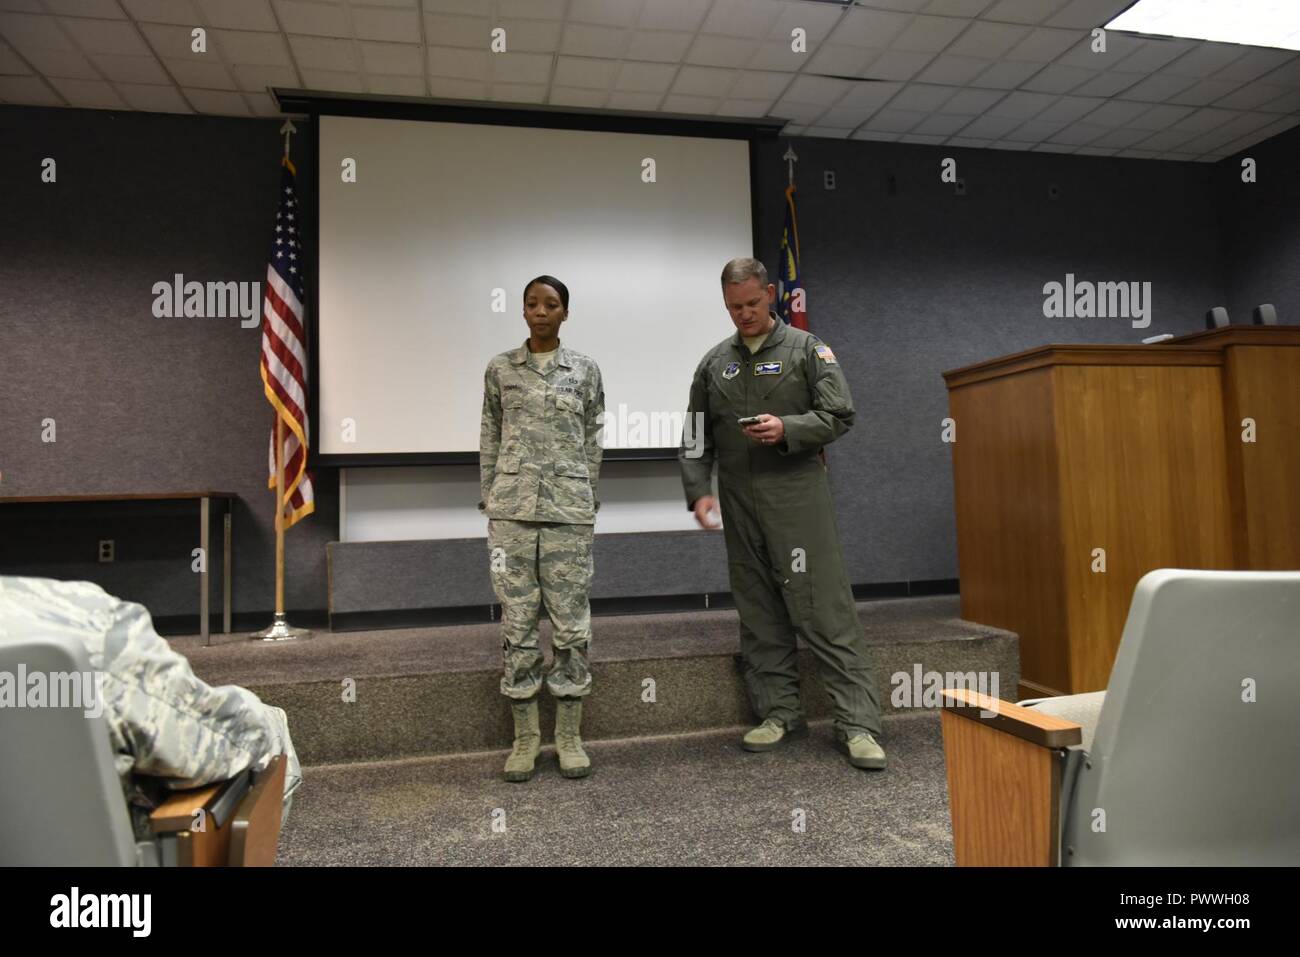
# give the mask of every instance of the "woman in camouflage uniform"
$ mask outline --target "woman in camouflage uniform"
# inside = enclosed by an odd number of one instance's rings
[[[581,778],[591,771],[580,737],[582,701],[591,689],[588,650],[591,637],[589,595],[593,572],[592,551],[598,475],[602,456],[599,434],[604,398],[600,370],[593,360],[560,344],[559,328],[568,317],[569,290],[556,278],[542,275],[525,286],[523,313],[530,335],[523,345],[493,357],[486,369],[480,443],[481,508],[489,519],[488,542],[493,586],[502,608],[504,671],[500,691],[511,700],[515,732],[514,746],[504,768],[506,781],[525,781],[531,778],[541,742],[536,696],[543,682],[542,655],[538,643],[538,624],[543,604],[553,625],[553,660],[543,679],[557,702],[555,742],[562,775]]]

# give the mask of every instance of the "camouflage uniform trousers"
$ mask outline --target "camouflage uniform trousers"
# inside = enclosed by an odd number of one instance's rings
[[[538,644],[538,625],[543,605],[553,625],[553,659],[544,681],[554,697],[581,697],[589,694],[592,682],[588,654],[591,632],[589,597],[593,576],[592,546],[594,525],[493,519],[489,521],[488,542],[493,587],[502,608],[504,673],[500,685],[501,693],[514,700],[530,700],[539,692],[543,678],[543,655]]]

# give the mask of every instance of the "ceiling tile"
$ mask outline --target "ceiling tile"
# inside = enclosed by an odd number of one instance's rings
[[[720,115],[726,116],[750,118],[759,118],[767,115],[771,105],[771,101],[764,99],[726,99],[721,104],[718,111]]]
[[[1214,102],[1239,88],[1242,84],[1237,81],[1223,81],[1214,79],[1200,81],[1183,91],[1170,97],[1169,102],[1184,105],[1204,106]]]
[[[904,88],[904,84],[897,82],[884,82],[880,83],[862,84],[856,85],[837,103],[837,107],[855,107],[871,111],[881,108]]]
[[[1096,75],[1094,78],[1075,88],[1072,92],[1077,95],[1101,97],[1112,97],[1122,93],[1142,79],[1142,75],[1135,73],[1124,73],[1116,71],[1108,71]]]
[[[249,103],[254,114],[258,116],[275,117],[284,115],[271,96],[263,93],[245,93],[245,98]]]
[[[14,13],[0,13],[0,34],[16,49],[25,55],[32,50],[74,51],[75,47],[59,28],[57,20],[53,17]]]
[[[1067,0],[998,0],[980,15],[982,19],[1005,22],[1029,24],[1036,24],[1053,15],[1063,7]]]
[[[1236,116],[1233,111],[1209,108],[1197,110],[1173,124],[1170,128],[1176,130],[1187,130],[1197,133],[1204,133],[1221,127]]]
[[[867,129],[861,129],[854,132],[850,138],[856,140],[888,142],[897,142],[902,134],[895,132],[878,131]]]
[[[836,106],[823,113],[817,122],[825,126],[840,128],[855,128],[865,121],[874,110],[866,110],[859,106]]]
[[[420,30],[420,15],[417,10],[364,7],[353,5],[351,11],[354,34],[358,39],[397,42],[408,42],[413,38],[418,38]]]
[[[629,37],[627,30],[609,27],[570,23],[565,26],[561,42],[561,51],[566,54],[584,56],[619,58],[623,56]]]
[[[1080,146],[1088,144],[1105,134],[1111,131],[1109,127],[1077,122],[1068,126],[1051,137],[1051,142],[1062,145]]]
[[[973,89],[960,89],[944,105],[943,109],[946,114],[967,115],[979,115],[1003,98],[1004,94],[1000,91]]]
[[[425,71],[423,48],[415,43],[400,44],[363,41],[358,44],[361,52],[362,66],[367,73],[373,74],[422,77]]]
[[[59,18],[64,29],[82,51],[88,54],[149,55],[151,51],[132,24],[125,22],[68,18]]]
[[[487,96],[487,84],[481,81],[443,77],[430,77],[429,84],[432,96],[439,99],[466,100],[485,100]]]
[[[553,55],[544,53],[520,53],[488,54],[494,81],[501,83],[522,84],[527,85],[540,84],[544,86],[549,83],[552,70]]]
[[[986,148],[990,147],[993,141],[989,139],[967,137],[963,135],[950,137],[945,145],[955,147],[977,149]]]
[[[1164,105],[1158,105],[1126,123],[1128,128],[1153,132],[1169,127],[1194,111],[1191,107]]]
[[[65,105],[63,98],[44,81],[34,76],[0,76],[0,100],[10,103],[30,105],[61,106]]]
[[[214,60],[203,61],[172,58],[164,58],[164,64],[168,71],[182,87],[190,87],[217,90],[237,91],[237,85],[230,76],[224,64]]]
[[[683,67],[679,72],[672,86],[673,93],[687,95],[720,97],[726,95],[738,76],[738,72],[724,69],[698,67]]]
[[[1102,103],[1085,117],[1088,123],[1112,127],[1124,125],[1151,109],[1149,104],[1139,102],[1120,100],[1109,100]]]
[[[1156,73],[1125,90],[1125,98],[1140,101],[1161,102],[1185,90],[1196,82],[1194,78],[1168,75],[1164,73]]]
[[[69,16],[108,19],[124,19],[123,13],[114,0],[44,0],[44,6],[50,13]]]
[[[568,22],[573,23],[583,23],[622,27],[631,27],[636,20],[641,4],[641,0],[570,0],[568,11]]]
[[[1122,64],[1129,57],[1143,52],[1144,41],[1139,38],[1119,33],[1108,33],[1105,52],[1093,50],[1094,40],[1085,32],[1079,41],[1057,61],[1063,65],[1093,70],[1103,70],[1115,68],[1130,70]]]
[[[1004,62],[995,63],[971,81],[972,86],[1006,90],[1015,89],[1043,68],[1041,63]]]
[[[1235,44],[1201,42],[1185,55],[1175,60],[1163,68],[1163,72],[1173,75],[1200,78],[1206,77],[1232,64],[1243,57],[1248,48]]]
[[[664,100],[660,107],[663,112],[690,114],[710,114],[716,112],[721,101],[717,98],[697,97],[678,94],[669,94]]]
[[[528,17],[533,19],[559,21],[564,19],[564,13],[567,0],[496,0],[497,13],[502,18]],[[469,5],[481,10],[483,0],[470,0]],[[425,8],[431,8],[431,0],[425,0]],[[669,0],[657,0],[659,4]]]
[[[953,85],[964,85],[980,74],[990,65],[991,61],[986,59],[954,56],[946,54],[942,54],[916,77],[921,81],[935,83]]]
[[[197,0],[197,5],[204,17],[203,21],[195,20],[187,21],[191,24],[204,23],[211,27],[244,30],[275,31],[279,29],[275,17],[267,0]]]
[[[926,118],[928,114],[921,112],[905,111],[887,109],[877,112],[866,124],[866,128],[882,132],[906,133],[911,130]]]
[[[314,37],[292,36],[288,40],[299,68],[344,71],[355,71],[358,67],[354,53],[353,42],[344,40]]]
[[[139,27],[153,53],[159,56],[171,58],[186,58],[202,61],[211,59],[212,53],[201,54],[193,52],[191,31],[187,27],[149,23],[141,23]],[[4,28],[0,26],[0,33]]]
[[[1117,64],[1116,68],[1125,72],[1144,73],[1154,72],[1184,55],[1195,47],[1195,42],[1173,39],[1165,39],[1145,38],[1139,42],[1135,50]]]
[[[1089,70],[1052,63],[1046,66],[1038,73],[1023,84],[1023,88],[1031,91],[1051,93],[1066,93],[1097,77],[1097,71]]]
[[[200,20],[194,8],[188,0],[122,0],[123,5],[132,18],[139,22],[147,22],[173,24],[190,26],[198,24]]]
[[[108,83],[100,81],[64,78],[50,78],[49,81],[71,106],[94,109],[126,109],[126,104]]]
[[[772,26],[768,35],[772,39],[789,44],[792,40],[791,32],[797,27],[805,30],[810,50],[827,39],[842,14],[842,8],[829,4],[802,2],[788,2],[783,5],[781,12]]]
[[[839,79],[800,75],[796,76],[785,95],[789,98],[801,102],[829,105],[839,99],[855,84]]]
[[[488,64],[489,53],[485,50],[475,50],[446,47],[433,47],[428,50],[426,60],[428,73],[432,76],[480,81],[486,81],[489,75]]]
[[[862,75],[875,79],[893,81],[902,81],[912,79],[933,60],[932,54],[886,50],[868,66]]]
[[[693,64],[740,68],[747,65],[758,49],[760,43],[752,40],[700,34],[687,53],[686,61]]]
[[[573,87],[553,86],[550,92],[548,102],[554,105],[594,109],[603,105],[608,95],[604,87],[597,89],[582,89]]]
[[[942,136],[931,136],[913,132],[901,135],[899,138],[899,142],[929,145],[940,145],[945,141],[946,137]]]
[[[1124,128],[1112,130],[1092,142],[1091,146],[1119,149],[1128,148],[1150,136],[1150,131]]]
[[[751,69],[794,72],[809,62],[809,54],[792,52],[789,43],[778,41],[767,41],[760,44],[747,64]]]
[[[614,91],[609,94],[607,108],[612,109],[639,112],[649,112],[657,110],[664,95],[660,93],[625,91]]]
[[[623,91],[663,93],[667,90],[673,79],[677,68],[673,65],[632,62],[625,62],[622,66],[615,89]]]
[[[100,80],[100,75],[91,61],[77,51],[61,51],[37,49],[28,51],[27,58],[37,72],[47,77],[59,77],[92,80]]]
[[[825,104],[805,103],[784,98],[775,104],[772,111],[774,115],[803,124],[809,124],[815,122],[821,115],[827,111]]]
[[[91,58],[105,78],[116,83],[157,84],[168,84],[172,82],[157,59],[152,56],[124,56],[98,55]]]
[[[425,26],[425,42],[431,46],[456,46],[482,50],[486,50],[490,48],[492,22],[484,17],[472,17],[426,13],[424,18]]]
[[[710,0],[656,0],[652,3],[646,3],[642,8],[638,23],[641,28],[695,32],[700,26],[709,8]]]
[[[844,76],[858,76],[879,55],[880,51],[854,46],[847,46],[827,43],[821,46],[808,65],[807,71],[816,74]]]
[[[1023,119],[986,115],[975,118],[963,131],[963,135],[993,139],[999,139],[1005,136],[1021,124]]]
[[[1275,100],[1289,92],[1285,87],[1270,85],[1256,82],[1249,84],[1221,99],[1215,104],[1224,108],[1253,110],[1262,106],[1270,101]]]
[[[828,138],[836,138],[843,139],[848,137],[852,131],[850,128],[836,128],[820,124],[816,126],[807,128],[802,135],[807,137]]]
[[[251,111],[241,94],[203,89],[185,89],[183,93],[196,110],[203,113],[221,115],[251,115]]]
[[[546,92],[546,84],[493,83],[491,90],[491,97],[492,101],[525,104],[540,104],[545,102]]]
[[[912,83],[904,87],[890,103],[890,108],[931,113],[936,112],[951,98],[956,91],[954,87]]]
[[[1102,27],[1116,15],[1132,3],[1132,0],[1069,0],[1060,10],[1046,21],[1047,25],[1065,27],[1091,29],[1097,27]]]
[[[15,51],[0,41],[0,75],[18,75],[33,73]]]
[[[691,33],[679,32],[660,32],[638,31],[632,35],[626,54],[627,59],[660,62],[678,63],[683,59],[694,37]]]
[[[277,33],[268,33],[220,30],[214,31],[212,37],[219,47],[224,59],[229,63],[271,66],[290,66],[291,64],[283,36]]]
[[[971,117],[940,114],[933,114],[916,126],[912,132],[919,134],[949,136],[968,125],[971,121]]]
[[[1195,134],[1190,131],[1168,130],[1163,130],[1153,134],[1141,142],[1141,148],[1159,151],[1164,151],[1176,148],[1191,139]]]
[[[367,78],[367,85],[372,93],[386,95],[423,97],[427,95],[425,82],[422,76],[400,75],[378,75],[371,72]],[[418,56],[419,47],[415,47]]]
[[[1052,61],[1077,43],[1083,34],[1077,31],[1043,28],[1037,28],[1032,31],[1006,53],[1007,58],[1014,61],[1043,63]]]
[[[499,21],[498,25],[506,31],[506,49],[510,52],[556,52],[559,48],[562,27],[559,22],[516,19]]]
[[[301,73],[304,81],[308,88],[335,92],[358,93],[365,92],[361,77],[355,73],[343,71],[317,70],[302,69]]]
[[[275,6],[282,28],[286,33],[312,36],[353,37],[348,21],[347,10],[341,6],[325,5],[304,0],[275,0]]]
[[[918,16],[891,41],[887,41],[890,48],[910,52],[937,53],[945,49],[968,25],[968,21],[948,17]],[[962,52],[955,49],[949,52]]]
[[[608,60],[559,56],[557,60],[553,84],[558,87],[571,87],[607,91],[613,87],[620,63],[615,60]]]
[[[702,32],[738,37],[761,38],[766,37],[782,10],[781,4],[768,0],[714,0],[708,15],[700,28]]]
[[[240,89],[251,92],[261,92],[270,87],[281,87],[292,88],[298,86],[298,75],[290,68],[286,67],[251,65],[238,65],[230,68]]]
[[[988,116],[1016,118],[1022,120],[1036,116],[1053,103],[1058,98],[1047,94],[1018,91],[1010,94],[988,110]]]
[[[876,48],[888,47],[911,22],[908,16],[898,13],[855,7],[846,11],[828,37],[830,42]]]
[[[189,114],[194,112],[177,89],[171,85],[163,85],[120,83],[116,85],[119,93],[130,108],[138,111],[180,113]]]
[[[1063,96],[1036,116],[1040,120],[1073,122],[1090,113],[1105,101],[1099,99],[1071,96]]]
[[[1026,122],[1007,135],[1005,139],[1024,142],[1039,142],[1047,139],[1059,132],[1067,125],[1058,121],[1045,121],[1034,119]]]
[[[990,6],[991,0],[931,0],[921,8],[927,13],[969,18],[977,16]],[[876,4],[877,0],[869,0],[868,1]],[[908,7],[897,7],[902,10]]]
[[[1024,26],[977,21],[971,25],[952,45],[946,52],[950,54],[978,57],[990,60],[997,60],[1030,35],[1030,29]]]

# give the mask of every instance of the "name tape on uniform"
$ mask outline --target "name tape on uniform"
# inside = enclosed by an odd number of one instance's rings
[[[754,376],[762,375],[780,374],[782,370],[782,361],[773,361],[754,364]]]

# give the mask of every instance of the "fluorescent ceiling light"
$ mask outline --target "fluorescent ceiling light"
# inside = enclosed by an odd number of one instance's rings
[[[1139,0],[1135,4],[1108,23],[1105,29],[1267,47],[1300,50],[1300,2],[1296,0]]]

